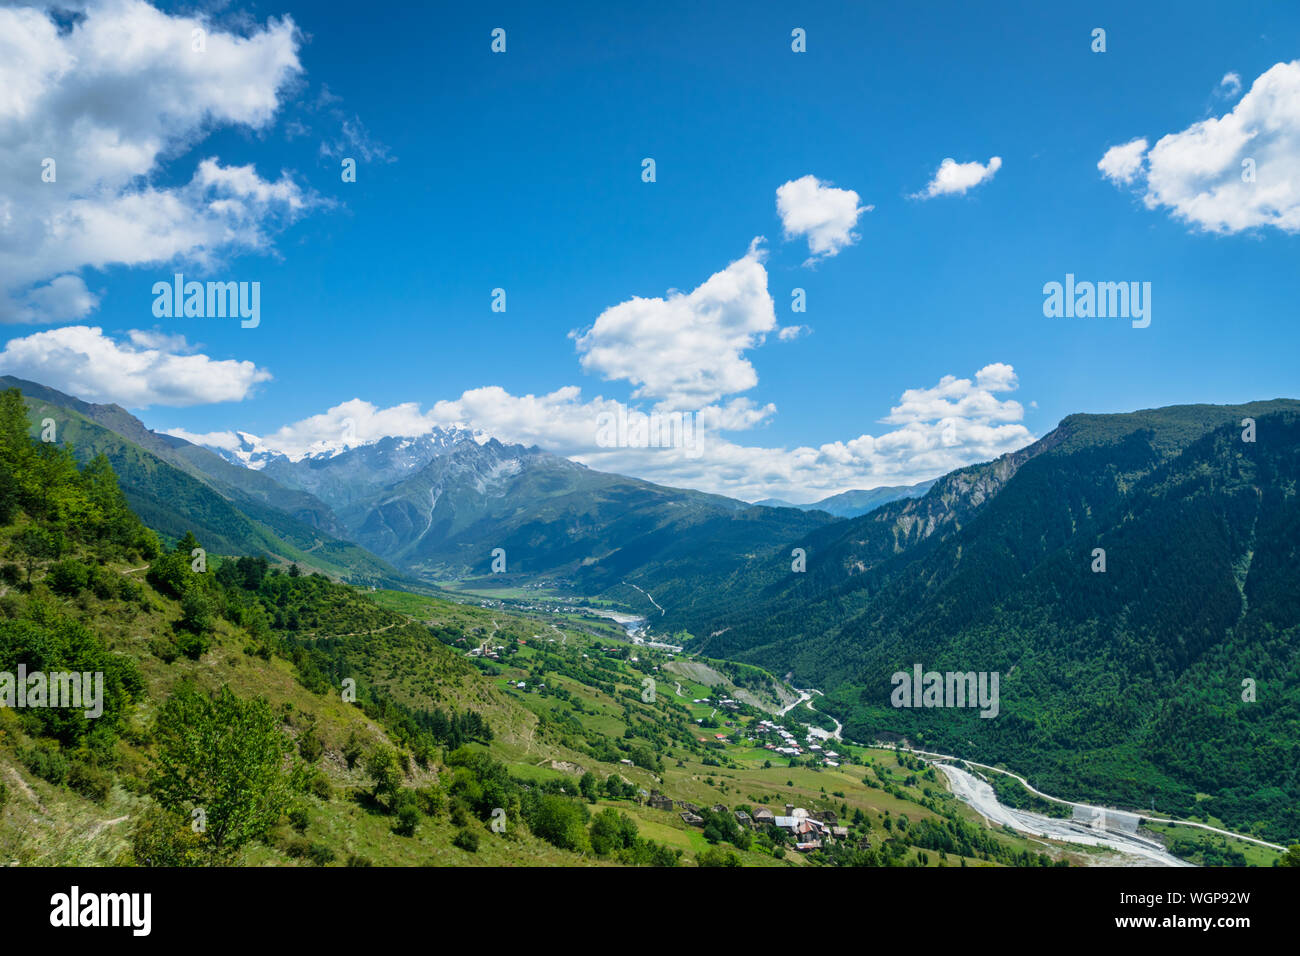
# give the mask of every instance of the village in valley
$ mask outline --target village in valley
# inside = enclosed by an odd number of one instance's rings
[[[714,814],[732,813],[738,826],[752,829],[773,826],[790,834],[796,850],[803,852],[820,849],[825,841],[849,839],[849,827],[838,826],[838,818],[834,811],[826,810],[820,812],[821,820],[813,818],[806,809],[786,803],[784,815],[774,815],[772,810],[761,806],[752,808],[752,813],[742,809],[731,811],[720,803],[709,809]],[[647,802],[653,808],[665,810],[680,808],[680,817],[686,825],[704,828],[707,820],[701,815],[701,808],[686,801],[675,801],[653,790]]]
[[[710,810],[716,815],[732,812],[738,825],[752,829],[770,826],[789,834],[796,850],[803,852],[822,848],[824,842],[849,839],[849,828],[838,824],[838,816],[832,809],[821,810],[815,816],[806,809],[787,802],[784,814],[777,814],[767,807],[759,806],[731,811],[721,804],[712,806]],[[743,742],[750,745],[756,744],[773,753],[792,759],[802,758],[806,753],[826,767],[838,767],[840,754],[832,750],[823,751],[823,746],[812,741],[827,738],[819,728],[809,728],[805,747],[799,744],[794,732],[767,718],[753,720]],[[705,827],[706,821],[700,807],[686,801],[675,801],[653,790],[647,802],[652,808],[670,810],[677,809],[683,822],[690,826]],[[741,702],[724,696],[715,702],[718,708],[735,713],[743,707]],[[692,705],[707,705],[714,702],[707,698],[693,698]],[[725,743],[730,742],[730,735],[718,732],[713,739]],[[708,739],[700,737],[700,743],[709,743]]]
[[[723,865],[847,865],[873,860],[891,865],[996,865],[1020,853],[1052,863],[1074,853],[987,824],[951,794],[932,766],[915,756],[882,746],[866,747],[841,739],[835,719],[812,707],[808,694],[753,666],[683,653],[681,636],[655,637],[579,607],[541,608],[531,599],[526,607],[506,601],[464,611],[475,623],[445,641],[538,718],[538,726],[507,766],[512,776],[588,797],[594,813],[609,807],[633,820],[643,836],[683,850],[688,859],[728,859]],[[410,596],[403,596],[402,610],[418,612]],[[503,753],[509,746],[497,739],[493,751]],[[946,830],[962,832],[955,841]]]

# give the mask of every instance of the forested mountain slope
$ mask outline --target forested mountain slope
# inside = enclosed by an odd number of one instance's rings
[[[173,541],[191,530],[216,554],[264,554],[361,583],[392,585],[411,580],[375,555],[320,528],[338,524],[327,507],[310,496],[278,486],[254,472],[230,464],[191,443],[156,434],[117,406],[91,405],[49,389],[25,383],[30,434],[36,438],[48,433],[56,446],[70,447],[78,461],[85,462],[102,453],[113,467],[130,507],[152,528]]]
[[[1110,416],[1075,415],[1025,452],[945,476],[924,499],[898,503],[792,543],[808,550],[808,572],[796,574],[777,562],[736,575],[691,625],[700,649],[757,663],[823,688],[854,739],[895,734],[989,762],[1005,761],[1051,790],[1184,814],[1201,812],[1239,826],[1258,824],[1275,840],[1300,834],[1300,507],[1300,403],[1280,400],[1233,407],[1189,406]],[[969,709],[901,709],[891,706],[891,675],[918,662],[928,671],[997,672],[1001,674],[1001,714],[985,720]],[[1257,686],[1255,701],[1243,701],[1243,680]],[[1245,418],[1255,419],[1254,441],[1243,440]],[[1105,572],[1094,571],[1097,548],[1105,551]],[[669,621],[690,615],[670,607]]]

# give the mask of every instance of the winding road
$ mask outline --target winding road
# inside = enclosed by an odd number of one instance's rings
[[[800,697],[796,700],[777,712],[779,716],[784,716],[791,710],[807,700],[811,700],[811,695],[806,691],[798,691]]]
[[[630,586],[639,591],[648,598],[654,607],[660,610],[661,616],[666,613],[665,609],[659,605],[651,595],[643,589],[636,585],[628,582]]]
[[[799,698],[784,708],[778,711],[778,716],[784,716],[801,703],[808,702],[808,709],[815,713],[820,713],[830,718],[835,724],[835,730],[829,732],[816,727],[810,728],[810,735],[824,739],[833,739],[837,741],[844,742],[841,735],[843,727],[842,723],[832,716],[823,712],[816,711],[811,702],[813,695],[824,696],[820,690],[814,689],[803,690],[796,688],[791,688],[799,694]]]

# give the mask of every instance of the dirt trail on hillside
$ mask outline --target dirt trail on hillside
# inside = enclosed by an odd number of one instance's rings
[[[407,622],[395,622],[389,625],[373,630],[362,632],[354,632],[346,634],[332,634],[320,635],[316,632],[311,632],[304,637],[327,639],[356,636],[369,636],[384,632],[403,623],[408,623],[415,620],[412,618]]]
[[[7,766],[4,768],[8,773],[8,775],[22,793],[32,802],[38,807],[43,809],[43,805],[39,797],[30,787],[13,766]]]
[[[124,815],[111,820],[102,821],[94,825],[87,833],[87,840],[92,839],[100,833],[103,829],[123,822],[129,819],[129,815]]]

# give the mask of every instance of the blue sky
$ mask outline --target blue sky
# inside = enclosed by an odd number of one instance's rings
[[[168,4],[89,3],[84,23],[54,40],[25,22],[32,47],[0,69],[34,77],[31,99],[62,94],[67,124],[9,109],[31,132],[0,159],[29,178],[45,156],[70,155],[47,192],[0,185],[12,219],[52,227],[76,200],[118,204],[146,189],[152,201],[173,191],[198,211],[163,222],[128,256],[120,228],[67,249],[54,243],[12,251],[0,368],[99,401],[120,400],[152,427],[214,436],[241,429],[290,454],[329,438],[347,416],[365,438],[456,420],[616,471],[738,495],[812,500],[842,489],[917,480],[1025,444],[1070,413],[1297,396],[1295,271],[1300,251],[1300,9],[1289,3],[1225,4],[1001,4],[998,14],[963,4],[660,4],[596,12],[588,5],[499,5],[466,13],[320,3],[228,4],[208,14]],[[716,445],[700,457],[665,449],[593,448],[585,439],[597,400],[704,413]],[[625,302],[690,292],[743,259],[744,282],[765,284],[771,317],[756,286],[714,303],[747,345],[723,357],[704,333],[683,371],[660,329],[698,320],[689,302],[607,312]],[[123,90],[141,91],[134,116],[101,102],[77,30],[118,20],[135,35],[188,37],[197,23],[210,34],[206,61],[172,43],[109,63]],[[190,278],[260,282],[261,323],[153,316],[151,286],[178,271]],[[821,187],[855,191],[859,211],[834,254],[810,259],[809,236],[785,234],[776,189],[811,175]],[[1137,330],[1124,318],[1045,318],[1043,286],[1070,273],[1083,280],[1151,283],[1151,325]],[[77,147],[75,118],[87,115],[156,151],[101,177]],[[997,171],[970,188],[921,198],[943,160],[989,165]],[[1106,151],[1141,138],[1143,166],[1103,175]],[[158,89],[190,89],[213,100],[189,116]],[[252,165],[253,183],[230,175],[195,178],[207,158],[224,171]],[[1241,157],[1259,154],[1256,183],[1234,186]],[[64,275],[68,296],[30,292]],[[340,181],[343,156],[357,158],[357,182]],[[62,46],[79,54],[59,74],[53,53]],[[806,289],[807,312],[790,312],[792,288]],[[664,366],[649,386],[627,368]],[[506,29],[506,53],[489,50],[494,27]],[[793,28],[806,30],[807,52],[791,51]],[[655,159],[656,182],[642,182],[642,158]],[[496,287],[506,289],[506,312],[489,308]],[[1096,27],[1105,29],[1106,52],[1092,52]],[[374,407],[328,411],[356,398]],[[609,327],[582,341],[605,312]]]

